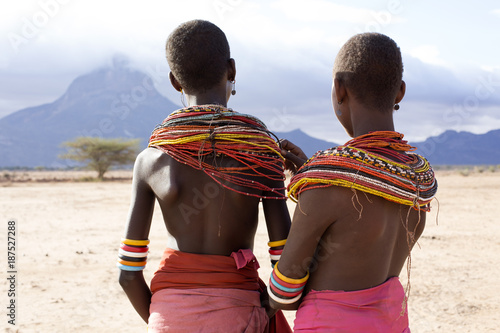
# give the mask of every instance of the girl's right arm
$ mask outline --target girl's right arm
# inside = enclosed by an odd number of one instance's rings
[[[147,149],[137,156],[134,167],[134,171],[132,185],[132,199],[124,238],[131,240],[147,240],[149,235],[155,200],[155,195],[148,183],[148,179],[150,175],[151,165],[147,157]],[[147,324],[149,315],[149,309],[152,294],[144,278],[142,270],[136,271],[120,270],[119,282],[135,309]]]

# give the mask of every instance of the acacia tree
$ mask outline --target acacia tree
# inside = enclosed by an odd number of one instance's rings
[[[78,137],[71,141],[64,142],[62,146],[67,148],[67,152],[58,157],[62,159],[68,159],[80,162],[86,163],[87,167],[98,172],[98,179],[102,180],[105,174],[111,166],[121,165],[125,165],[133,163],[139,151],[139,139],[126,140],[120,139],[108,139],[97,137]]]

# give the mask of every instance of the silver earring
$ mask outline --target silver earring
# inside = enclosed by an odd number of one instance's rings
[[[232,85],[232,88],[231,95],[235,96],[234,95],[236,94],[235,85],[235,80],[231,81]]]
[[[185,101],[183,90],[181,88],[181,102],[184,107],[187,107]]]
[[[394,106],[394,110],[397,110],[395,111],[399,110],[400,107],[399,104],[395,104]]]
[[[338,101],[339,108],[337,108],[339,109],[335,111],[338,116],[341,116],[342,114],[340,107],[341,104],[342,106],[342,101]]]

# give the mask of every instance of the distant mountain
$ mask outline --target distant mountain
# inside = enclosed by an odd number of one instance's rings
[[[142,138],[144,147],[153,127],[179,107],[157,92],[152,81],[146,74],[128,68],[126,62],[116,60],[112,67],[102,68],[75,79],[61,97],[52,103],[21,110],[0,119],[0,167],[18,166],[29,167],[41,166],[52,167],[65,167],[65,162],[56,157],[62,152],[61,143],[79,136],[92,136],[134,138]]]
[[[52,103],[24,109],[0,119],[0,167],[32,167],[41,166],[57,168],[65,168],[69,162],[58,159],[58,155],[64,151],[59,145],[78,136],[99,136],[113,138],[141,138],[144,148],[153,128],[178,107],[156,90],[150,77],[144,73],[130,69],[125,61],[116,60],[112,66],[99,69],[75,79],[61,97]],[[448,131],[438,136],[429,138],[423,142],[411,143],[418,147],[418,152],[427,157],[433,165],[445,164],[449,165],[500,164],[500,129],[481,135],[477,135],[465,132]],[[302,148],[308,157],[312,156],[315,152],[336,146],[338,144],[311,137],[300,130],[284,133],[274,133],[280,138],[287,138]]]
[[[128,68],[126,61],[114,61],[113,66],[99,69],[75,79],[61,97],[52,103],[24,109],[0,119],[0,167],[32,167],[41,166],[59,168],[67,166],[71,162],[58,159],[58,155],[63,152],[62,143],[78,136],[97,136],[113,138],[142,138],[142,147],[146,147],[146,141],[154,127],[178,107],[169,100],[158,93],[152,84],[151,80],[146,74]],[[329,148],[337,144],[310,137],[299,129],[286,133],[274,133],[280,138],[287,138],[302,148],[309,157],[317,151]]]
[[[422,142],[408,142],[413,146],[417,147],[416,153],[420,154],[426,157],[432,165],[500,165],[500,130],[493,130],[487,133],[479,135],[467,132],[460,132],[449,130],[437,136],[431,137]],[[296,130],[286,133],[274,133],[280,138],[285,138],[300,146],[309,158],[318,150],[324,150],[338,145],[338,144],[318,139],[312,138],[300,130]]]
[[[475,134],[467,132],[459,132],[450,130],[439,135],[431,137],[422,142],[408,142],[413,146],[417,147],[417,153],[426,157],[432,165],[500,165],[500,130],[494,130],[484,134]],[[300,130],[296,130],[288,133],[274,133],[280,138],[288,139],[303,149],[308,157],[310,157],[319,150],[324,150],[338,145],[338,144],[318,139],[312,138]]]
[[[431,137],[423,142],[411,143],[418,148],[417,153],[423,155],[428,158],[429,162],[433,165],[495,165],[500,164],[500,130],[494,130],[480,135],[467,132],[460,132],[449,130],[437,136]]]
[[[338,144],[331,142],[319,139],[314,138],[301,131],[302,130],[298,129],[290,132],[275,132],[274,134],[280,139],[287,139],[295,144],[301,148],[308,157],[310,157],[315,153],[320,150],[325,150],[337,146]]]
[[[487,133],[479,135],[467,132],[460,132],[449,130],[437,136],[431,137],[422,142],[408,142],[413,146],[417,147],[416,153],[420,154],[426,157],[432,165],[500,165],[500,130],[493,130]],[[287,133],[274,133],[280,138],[284,138],[288,139],[302,148],[309,158],[318,150],[324,150],[338,145],[338,144],[318,139],[313,138],[299,130],[295,130]]]

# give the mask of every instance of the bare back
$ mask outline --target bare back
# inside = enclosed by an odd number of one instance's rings
[[[204,172],[178,162],[168,155],[155,148],[147,148],[138,157],[139,166],[135,179],[142,180],[159,204],[168,233],[175,241],[169,240],[168,246],[185,252],[207,254],[227,255],[242,248],[253,249],[253,244],[258,222],[258,207],[261,200],[257,197],[239,194],[218,184]],[[275,237],[288,234],[289,218],[284,200],[268,199],[263,201],[270,233],[277,233]],[[223,184],[233,189],[258,195],[263,193],[230,184]],[[214,159],[213,163],[223,166],[234,161],[220,157]]]
[[[298,277],[306,271],[301,272],[309,263],[310,277],[306,290],[340,290],[349,291],[370,288],[381,284],[391,277],[399,275],[410,250],[414,243],[407,239],[407,227],[410,232],[415,232],[413,240],[416,241],[421,234],[425,224],[425,213],[417,211],[410,207],[396,204],[382,198],[347,188],[333,186],[328,188],[308,190],[302,193],[293,218],[293,224],[280,266],[280,270],[287,270],[291,277]],[[294,262],[299,262],[298,256],[303,264],[300,268],[294,267],[292,262],[284,261],[294,257]]]

